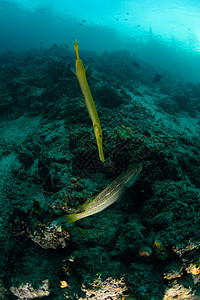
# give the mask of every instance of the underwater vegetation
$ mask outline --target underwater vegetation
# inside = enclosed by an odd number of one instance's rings
[[[84,52],[80,56],[90,65],[85,73],[94,98],[96,110],[100,116],[103,135],[103,148],[99,147],[91,122],[90,108],[85,107],[76,76],[70,71],[70,66],[74,64],[74,53],[66,47],[57,46],[52,49],[25,51],[19,54],[11,52],[0,55],[0,120],[1,124],[0,139],[0,242],[0,299],[97,299],[130,299],[144,300],[163,299],[199,299],[200,267],[200,232],[199,228],[200,196],[200,169],[199,156],[200,112],[199,105],[200,85],[180,82],[168,73],[159,81],[152,81],[158,71],[142,62],[138,66],[133,64],[137,59],[126,52],[106,53],[100,57],[96,54]],[[72,224],[66,224],[66,216],[79,216],[85,213],[84,218]],[[99,209],[102,199],[105,203]]]

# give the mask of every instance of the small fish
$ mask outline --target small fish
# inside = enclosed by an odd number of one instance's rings
[[[70,224],[77,221],[78,220],[92,215],[100,212],[118,200],[119,200],[123,193],[125,189],[125,188],[129,187],[134,184],[142,170],[142,166],[143,167],[141,163],[134,165],[115,179],[112,183],[99,194],[98,194],[96,198],[91,201],[87,204],[83,204],[80,208],[82,212],[80,213],[68,215],[65,216],[67,224]]]
[[[133,64],[135,68],[140,68],[140,65],[138,63],[134,62],[131,63]]]
[[[163,76],[157,73],[156,73],[155,77],[153,79],[154,82],[159,82]]]

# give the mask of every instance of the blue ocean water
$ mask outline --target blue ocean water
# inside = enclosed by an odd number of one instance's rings
[[[200,81],[200,74],[199,70],[200,62],[200,2],[197,0],[183,0],[169,1],[165,0],[161,1],[155,0],[127,0],[123,1],[105,0],[98,1],[92,0],[76,0],[72,1],[60,0],[56,1],[34,0],[0,0],[0,35],[1,39],[0,52],[11,50],[16,51],[30,49],[34,48],[49,47],[54,44],[59,45],[64,44],[69,46],[69,49],[73,50],[74,39],[77,38],[83,50],[94,50],[99,53],[121,49],[129,51],[137,55],[138,58],[149,63],[161,71],[165,70],[170,72],[174,75],[187,81],[191,81],[196,83]]]

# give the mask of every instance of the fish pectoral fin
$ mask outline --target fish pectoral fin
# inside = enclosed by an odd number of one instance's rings
[[[80,206],[79,209],[81,212],[84,212],[88,206],[94,199],[92,199],[88,198],[83,205]]]
[[[76,75],[76,72],[74,67],[69,67],[70,71],[75,75]]]
[[[86,209],[89,203],[84,203],[86,204],[81,205],[80,210],[82,212],[84,212]]]

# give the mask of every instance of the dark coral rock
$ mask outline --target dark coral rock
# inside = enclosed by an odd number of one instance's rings
[[[108,85],[97,89],[94,93],[94,97],[103,107],[110,108],[115,108],[125,103],[126,103],[126,99],[130,97],[126,94],[127,95],[123,95]]]
[[[46,68],[45,68],[48,75],[53,81],[57,82],[59,77],[64,77],[66,70],[66,66],[65,62],[64,62],[60,60],[51,60],[53,61],[49,61],[46,65]]]
[[[163,235],[167,235],[168,230],[173,227],[173,234],[175,234],[176,242],[180,240],[185,240],[185,241],[191,237],[199,239],[199,234],[197,230],[199,219],[198,213],[199,209],[199,192],[190,182],[180,181],[176,182],[170,181],[156,181],[152,187],[154,195],[149,199],[145,203],[143,213],[143,220],[145,224],[149,229],[153,229],[154,232],[162,232]]]
[[[195,112],[194,106],[191,100],[189,95],[186,93],[182,93],[184,94],[175,94],[172,99],[176,102],[180,110],[187,112],[191,117],[195,118],[197,115],[196,110]]]
[[[76,151],[76,153],[73,159],[72,166],[75,173],[84,175],[90,177],[90,174],[92,174],[100,172],[103,170],[103,166],[99,158],[98,149],[95,149],[95,151],[90,150],[88,149],[89,150],[84,150]]]
[[[12,107],[14,103],[14,101],[12,97],[11,97],[6,89],[6,87],[7,86],[4,85],[0,86],[0,111],[5,113],[7,111],[11,111]]]
[[[18,158],[21,163],[27,168],[31,166],[32,165],[34,161],[34,157],[31,151],[25,148],[21,148],[19,152],[18,153]]]
[[[178,111],[179,113],[179,109],[177,104],[173,101],[167,97],[165,98],[164,98],[156,100],[156,104],[162,108],[163,110],[169,114],[174,116]]]
[[[112,255],[119,255],[124,263],[128,265],[132,262],[134,257],[139,254],[139,250],[142,245],[144,240],[145,240],[144,236],[145,232],[145,228],[142,224],[139,219],[135,218],[132,218],[128,223],[123,225],[120,231],[116,242],[114,252],[113,250]]]

